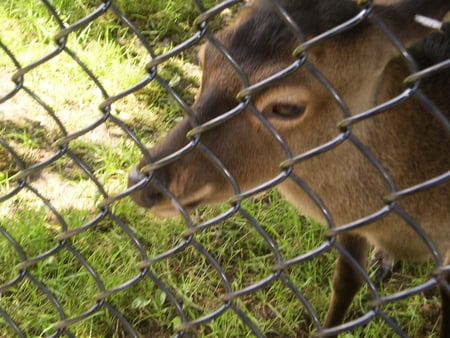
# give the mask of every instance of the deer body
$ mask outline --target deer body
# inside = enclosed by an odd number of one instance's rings
[[[449,154],[450,140],[444,129],[417,100],[412,99],[405,102],[382,114],[369,119],[354,127],[353,133],[374,155],[389,173],[399,190],[409,187],[446,172],[450,166],[450,158]],[[344,225],[368,215],[382,207],[381,197],[389,190],[387,184],[365,156],[358,152],[353,144],[347,142],[330,151],[302,163],[298,165],[297,175],[304,179],[321,198],[338,225]],[[442,254],[448,251],[450,243],[450,207],[447,202],[450,195],[450,183],[445,183],[420,193],[414,194],[402,200],[398,204],[421,225],[439,248]],[[422,260],[430,258],[430,251],[414,230],[395,214],[391,214],[368,226],[353,231],[376,246],[384,249],[399,259]],[[314,218],[325,222],[321,211],[295,182],[288,180],[279,185],[280,192],[298,208]],[[408,71],[397,62],[386,69],[386,76],[381,82],[382,89],[377,93],[376,100],[371,106],[383,103],[402,91],[402,85],[397,79],[407,77]],[[441,89],[427,82],[424,91],[437,102],[444,96],[448,101],[440,105],[444,112],[450,112],[450,104],[448,86]],[[414,130],[404,128],[414,123]],[[392,88],[393,84],[397,84],[398,88]],[[393,229],[392,224],[397,224]]]
[[[411,73],[398,52],[374,23],[365,22],[308,50],[308,64],[264,89],[252,95],[251,106],[224,123],[201,134],[199,141],[216,155],[233,176],[243,192],[279,175],[281,163],[288,159],[280,144],[265,126],[253,107],[278,131],[294,155],[302,154],[337,137],[341,132],[337,126],[345,118],[343,109],[313,73],[312,68],[318,69],[342,98],[352,115],[360,113],[391,99],[405,90],[402,80]],[[351,136],[370,151],[387,172],[399,191],[446,173],[450,167],[450,138],[447,130],[419,99],[411,98],[381,113],[354,124],[351,130]],[[447,181],[395,201],[394,210],[375,221],[339,235],[338,240],[357,261],[364,266],[370,243],[398,258],[423,261],[433,255],[421,237],[395,210],[405,211],[424,230],[448,265],[450,261],[450,183]],[[323,202],[337,227],[346,225],[372,214],[384,207],[382,198],[390,193],[390,186],[382,174],[355,144],[348,139],[331,149],[294,164],[292,174],[306,182]],[[245,10],[237,22],[216,36],[245,73],[250,84],[256,83],[293,63],[292,51],[299,42],[269,5],[263,1]],[[204,73],[201,90],[193,107],[199,121],[183,120],[163,141],[149,152],[155,162],[180,149],[188,143],[186,135],[195,123],[205,123],[237,106],[236,96],[244,87],[243,80],[221,52],[210,43],[201,51]],[[165,186],[188,209],[199,204],[222,202],[234,194],[228,180],[198,146],[182,157],[153,172],[153,178]],[[352,1],[299,1],[280,2],[307,37],[315,36],[356,15],[359,10]],[[403,4],[376,7],[376,11],[407,47],[411,45],[428,32],[412,22],[414,14],[434,15],[440,19],[450,8],[448,1],[410,1]],[[334,279],[334,293],[324,326],[331,327],[341,323],[345,312],[362,282],[361,278],[341,256],[337,263]],[[321,209],[291,176],[276,188],[301,211],[326,224],[328,220]],[[162,215],[169,216],[177,213],[170,201],[160,190],[150,184],[133,194],[134,201]],[[449,118],[450,107],[448,74],[440,74],[423,81],[421,89]],[[450,337],[450,295],[442,288],[443,303],[441,337]],[[145,178],[140,171],[148,162],[144,159],[130,175],[130,186]]]

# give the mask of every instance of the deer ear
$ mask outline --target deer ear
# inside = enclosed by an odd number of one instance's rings
[[[378,5],[374,6],[374,11],[385,23],[388,27],[401,42],[405,47],[409,47],[427,34],[429,34],[432,29],[421,24],[415,20],[416,15],[426,16],[440,21],[450,10],[450,0],[406,0],[387,6]]]

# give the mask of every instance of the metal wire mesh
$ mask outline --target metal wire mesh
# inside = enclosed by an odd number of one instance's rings
[[[39,59],[19,58],[0,36],[0,47],[7,65],[0,96],[2,115],[0,142],[2,168],[0,235],[3,251],[8,253],[1,264],[6,272],[0,282],[0,324],[2,334],[21,336],[76,336],[77,327],[89,321],[94,336],[110,336],[119,331],[124,336],[197,336],[196,330],[218,320],[231,311],[239,321],[235,325],[256,336],[283,335],[259,326],[249,303],[257,302],[260,292],[280,283],[289,295],[290,303],[298,307],[300,321],[307,322],[305,332],[295,334],[307,336],[313,331],[322,332],[322,316],[307,295],[305,287],[295,284],[289,270],[302,268],[307,261],[331,260],[324,255],[335,249],[352,261],[367,284],[372,300],[366,312],[338,329],[343,331],[358,327],[378,318],[400,336],[405,336],[401,326],[391,318],[385,306],[443,283],[442,276],[450,267],[444,264],[430,239],[408,214],[395,204],[396,200],[431,186],[441,184],[450,177],[449,172],[400,191],[377,159],[351,132],[351,126],[416,95],[450,132],[449,122],[434,104],[417,90],[422,79],[449,66],[449,60],[418,72],[408,52],[377,16],[372,13],[372,3],[368,2],[355,17],[311,40],[306,39],[275,0],[272,6],[302,42],[296,53],[297,61],[275,75],[251,86],[246,75],[235,65],[246,88],[238,94],[242,101],[231,111],[201,125],[186,101],[159,71],[168,60],[207,40],[222,52],[229,61],[234,60],[209,29],[210,21],[218,17],[222,10],[235,6],[241,1],[224,1],[209,9],[200,1],[194,1],[199,16],[192,24],[196,28],[190,38],[160,53],[130,19],[110,1],[102,1],[90,14],[76,20],[66,20],[63,8],[55,8],[51,1],[41,0],[50,20],[59,27]],[[200,142],[200,135],[247,109],[252,109],[251,95],[302,66],[315,75],[331,93],[346,115],[340,126],[340,134],[330,142],[303,154],[293,154],[272,125],[261,120],[280,143],[286,154],[280,173],[276,178],[242,194],[236,182],[232,182],[236,195],[230,207],[207,220],[194,218],[163,185],[149,177],[138,185],[121,193],[102,176],[100,167],[91,163],[101,163],[108,150],[114,155],[114,145],[104,146],[104,153],[92,155],[89,143],[99,142],[95,137],[104,126],[118,134],[151,163],[146,169],[150,172],[180,158],[193,147],[199,147],[231,181],[219,158]],[[390,195],[386,197],[384,206],[375,213],[340,228],[330,228],[325,239],[319,238],[313,249],[294,257],[287,258],[265,222],[245,206],[247,199],[278,185],[288,177],[302,187],[327,215],[326,207],[301,178],[292,173],[295,164],[340,145],[345,140],[352,142],[373,164],[390,186]],[[375,22],[401,51],[414,73],[407,79],[405,91],[391,101],[355,116],[350,114],[346,105],[333,87],[308,60],[305,51],[339,32],[351,29],[369,17]],[[336,240],[338,234],[371,222],[388,213],[395,213],[411,225],[429,246],[433,256],[434,274],[423,283],[386,296]],[[192,119],[191,141],[186,148],[168,158],[153,163],[141,139],[114,110],[114,105],[154,83],[162,87],[184,113]],[[87,63],[70,45],[70,38],[103,18],[118,21],[123,28],[134,35],[151,60],[143,67],[145,75],[132,86],[111,95],[97,73],[96,65]],[[265,277],[236,287],[222,260],[201,235],[230,219],[243,223],[255,241],[266,248]],[[183,223],[177,235],[183,239],[167,244],[167,252],[152,252],[152,232],[164,226],[164,221],[153,221],[145,234],[135,229],[135,219],[123,219],[120,207],[129,194],[145,185],[150,181],[174,202],[181,214]],[[52,77],[52,61],[61,60],[78,68],[89,87],[95,89],[95,106],[77,108],[76,112],[54,111],[52,94],[36,83],[28,84],[27,79],[42,68]],[[172,264],[176,266],[179,255],[193,255],[193,263],[204,267],[204,284],[208,285],[208,274],[217,276],[210,287],[218,298],[203,310],[194,300],[188,305],[186,294],[195,294],[196,290],[181,290],[184,284],[172,285],[165,280]],[[136,307],[118,308],[116,304],[123,304],[131,290],[139,289],[143,285],[150,285],[150,302],[167,304],[164,308],[138,307],[149,312],[162,311],[173,325],[161,324],[161,328],[143,329],[146,324],[134,322]],[[107,274],[120,274],[121,267],[113,257],[108,267],[96,266],[93,248],[105,245],[105,255],[122,256],[134,268],[121,276],[122,283],[112,285]],[[31,101],[35,110],[40,112],[38,121],[27,118],[27,112],[18,117],[21,99]],[[67,185],[67,193],[54,197],[46,198],[47,190],[53,184]],[[21,307],[37,306],[36,318],[22,318]],[[33,161],[22,149],[27,141],[39,154]],[[83,178],[89,185],[73,189],[73,174]],[[33,200],[37,211],[20,216],[24,208],[30,208],[26,198]],[[118,170],[118,175],[124,176],[133,163],[124,158],[124,170]],[[44,228],[37,239],[28,235],[33,227]],[[82,201],[77,208],[67,208],[65,201],[78,200]],[[76,128],[66,126],[68,117],[79,121]],[[232,332],[210,332],[211,336],[233,336]],[[110,332],[97,332],[95,325],[111,328]],[[76,99],[77,93],[66,92],[67,101]],[[32,305],[27,301],[31,296],[41,298]],[[52,324],[41,327],[42,315]],[[62,265],[73,267],[62,271],[57,268]],[[107,251],[104,240],[112,243]],[[74,117],[79,110],[88,112]],[[99,239],[93,232],[106,235]],[[233,243],[232,248],[239,248],[239,244]],[[237,250],[245,253],[245,246]],[[330,214],[329,224],[334,223]]]

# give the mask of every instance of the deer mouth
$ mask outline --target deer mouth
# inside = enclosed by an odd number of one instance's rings
[[[155,189],[149,181],[148,183],[132,192],[130,196],[138,205],[152,210],[155,215],[165,218],[173,217],[182,213],[182,209],[191,210],[203,203],[209,203],[213,195],[214,189],[212,184],[205,184],[194,191],[185,191],[178,193],[175,188],[173,192],[169,184],[167,188],[175,197],[171,198],[159,190]],[[129,175],[128,184],[129,187],[137,186],[147,179],[136,167]]]
[[[173,203],[167,202],[169,203],[157,204],[159,205],[154,205],[151,209],[152,214],[160,218],[172,218],[180,215],[183,213],[183,209],[187,211],[193,210],[194,209],[202,203],[200,202],[194,202],[187,204],[181,204],[181,206],[175,205],[175,203],[171,204]]]
[[[194,209],[200,205],[209,202],[202,197],[201,196],[202,193],[209,192],[210,188],[206,186],[199,191],[199,192],[188,199],[177,199],[176,201],[172,201],[166,198],[161,197],[160,202],[152,205],[151,209],[153,214],[159,217],[164,218],[171,218],[179,215],[183,213],[183,209],[186,211],[190,211]],[[193,198],[198,195],[197,199]],[[152,200],[152,198],[149,199]]]

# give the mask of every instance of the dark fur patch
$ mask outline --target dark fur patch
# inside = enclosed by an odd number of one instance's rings
[[[411,47],[409,51],[412,55],[417,63],[420,69],[428,67],[445,60],[450,59],[450,23],[446,23],[443,28],[443,31],[433,33],[424,38]]]
[[[286,46],[293,42],[295,38],[291,30],[275,12],[269,4],[264,3],[251,15],[240,24],[236,31],[229,36],[230,41],[226,44],[234,58],[240,63],[255,65],[278,56],[284,52],[288,52]],[[328,30],[342,23],[358,14],[359,10],[355,3],[350,0],[341,1],[329,0],[322,1],[310,0],[285,0],[279,2],[282,6],[307,37],[315,36]]]

